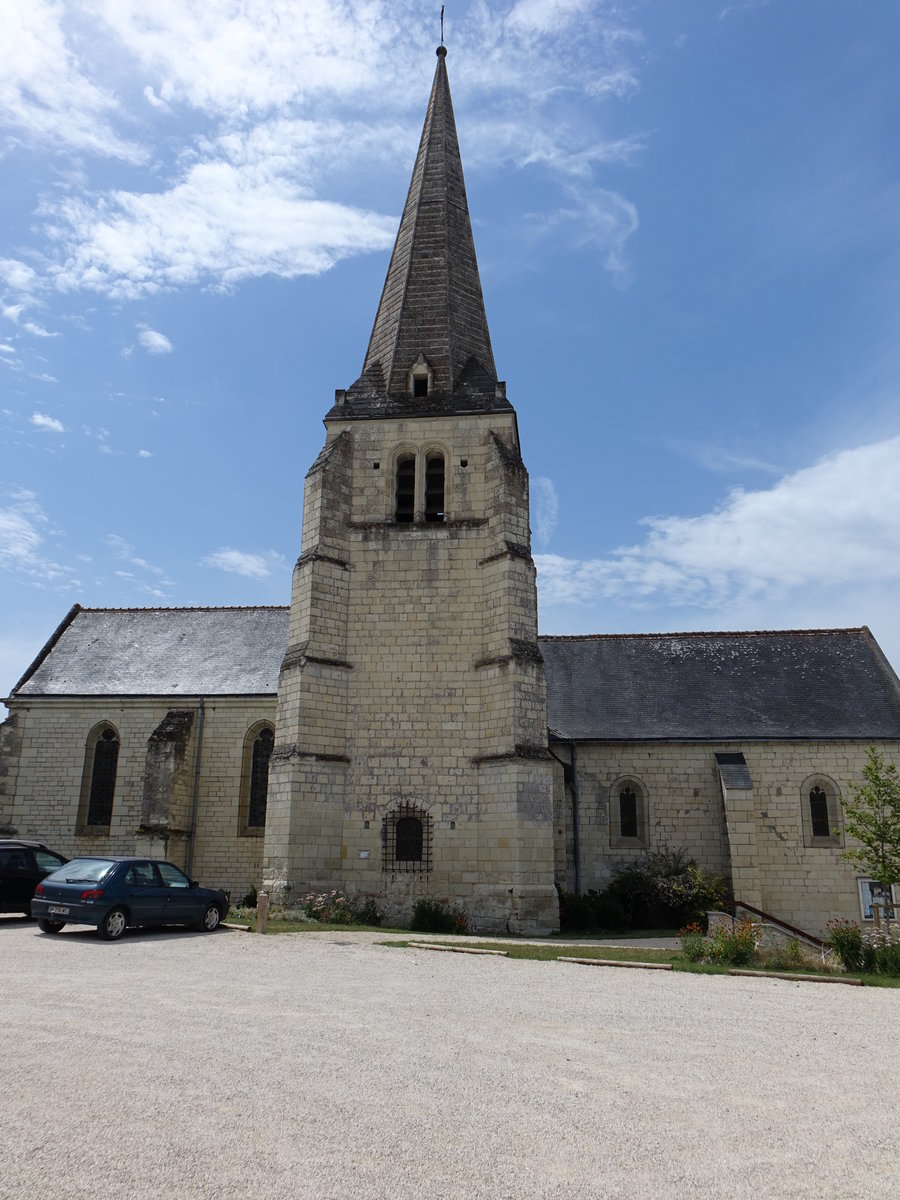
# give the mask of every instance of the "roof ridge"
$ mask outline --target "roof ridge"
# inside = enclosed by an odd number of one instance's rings
[[[856,627],[758,630],[700,631],[644,633],[547,634],[538,633],[539,640],[548,641],[625,640],[642,640],[666,638],[756,637],[831,635],[846,634],[870,634],[867,626]]]
[[[276,605],[194,605],[115,607],[100,607],[80,606],[79,611],[83,613],[124,613],[147,612],[206,612],[229,611],[289,611],[290,605]]]

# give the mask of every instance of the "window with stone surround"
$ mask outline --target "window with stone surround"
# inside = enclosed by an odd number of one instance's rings
[[[444,518],[444,501],[445,477],[444,456],[438,452],[431,452],[426,455],[425,478],[425,522],[442,522]]]
[[[241,792],[238,833],[242,836],[263,836],[265,831],[267,804],[269,763],[274,744],[274,729],[270,723],[262,721],[255,724],[247,733],[244,740],[241,782]]]
[[[386,815],[382,829],[383,857],[383,869],[388,872],[430,872],[432,855],[431,822],[429,814],[422,808],[411,804],[402,804]]]
[[[804,845],[814,848],[839,846],[843,844],[842,831],[840,793],[834,781],[829,777],[822,774],[815,774],[806,779],[801,788],[801,819]]]
[[[77,833],[82,834],[93,834],[108,835],[111,822],[115,792],[120,742],[118,732],[112,724],[104,721],[95,726],[89,733],[86,743],[81,792],[77,820]]]
[[[395,519],[398,524],[409,524],[414,521],[415,513],[416,471],[415,457],[411,454],[404,454],[397,460],[396,475],[395,504]]]
[[[612,847],[623,847],[646,848],[648,844],[648,802],[647,791],[642,782],[634,776],[625,776],[616,780],[610,789],[609,809],[610,843]]]

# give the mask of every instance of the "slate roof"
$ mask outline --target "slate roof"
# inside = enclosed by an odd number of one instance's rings
[[[14,697],[115,695],[122,696],[276,695],[281,662],[288,642],[288,607],[92,609],[75,605],[12,693]]]
[[[737,741],[780,739],[900,739],[900,683],[867,627],[849,630],[544,637],[539,639],[545,663],[551,736],[581,740],[670,740]],[[75,605],[14,690],[13,697],[60,696],[174,696],[275,695],[288,635],[288,607],[145,609],[88,609]]]
[[[441,46],[410,186],[360,378],[344,394],[328,416],[343,418],[404,415],[435,415],[449,412],[510,410],[502,388],[499,392],[467,203],[466,190],[446,67],[446,49]],[[409,396],[408,373],[421,354],[434,372],[431,395],[419,398]]]
[[[550,733],[563,738],[606,740],[724,740],[900,738],[900,683],[867,627],[846,630],[565,637],[540,638],[547,676]]]

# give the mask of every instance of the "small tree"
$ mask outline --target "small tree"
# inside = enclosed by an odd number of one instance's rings
[[[874,881],[880,884],[890,899],[892,885],[900,882],[900,778],[895,764],[885,762],[874,746],[869,746],[867,763],[862,770],[866,783],[851,785],[852,799],[843,800],[846,831],[856,839],[860,846],[844,851],[842,857],[858,865]]]

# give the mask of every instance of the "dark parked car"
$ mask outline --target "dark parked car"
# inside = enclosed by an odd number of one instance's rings
[[[47,876],[66,863],[67,858],[50,850],[39,842],[21,839],[0,839],[0,912],[14,912],[30,916],[30,903],[38,884]]]
[[[229,900],[223,891],[200,887],[170,862],[146,859],[92,856],[74,859],[45,879],[37,888],[31,904],[31,913],[44,933],[56,934],[68,923],[95,925],[102,939],[113,940],[119,938],[129,926],[166,925],[190,925],[206,931],[214,930],[228,912]]]

